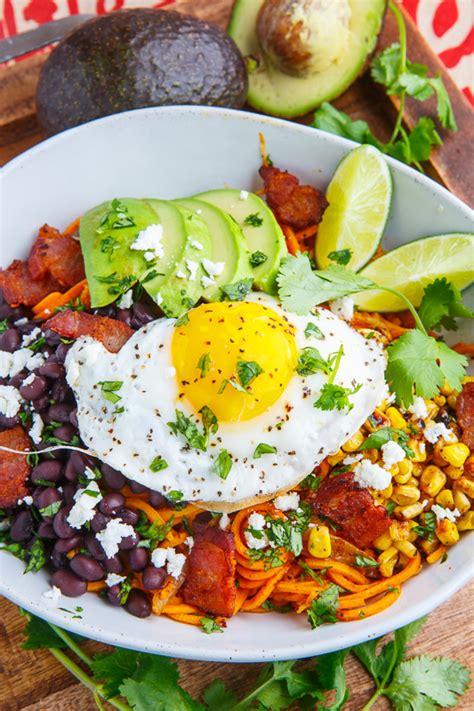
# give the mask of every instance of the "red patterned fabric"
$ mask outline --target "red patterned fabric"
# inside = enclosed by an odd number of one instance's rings
[[[474,51],[473,0],[400,0],[413,18],[420,30],[452,75],[457,84],[474,106],[474,78],[473,59]],[[74,0],[0,0],[0,38],[11,36],[33,28],[40,24],[71,14],[84,13],[102,14],[124,8],[139,7],[160,7],[173,5],[176,0]]]

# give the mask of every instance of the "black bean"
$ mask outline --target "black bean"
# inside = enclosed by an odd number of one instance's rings
[[[73,572],[66,570],[56,570],[52,576],[52,585],[58,587],[63,595],[70,597],[77,597],[83,594],[87,591],[87,583],[76,576]]]
[[[65,359],[70,348],[70,344],[68,344],[60,343],[57,347],[55,353],[56,356],[59,362],[63,363]]]
[[[33,527],[33,519],[31,513],[28,511],[22,511],[16,515],[10,529],[10,536],[13,541],[18,542],[27,540],[31,535]]]
[[[56,537],[52,524],[46,521],[42,521],[38,526],[38,536],[41,538],[54,540]]]
[[[10,327],[5,330],[0,336],[0,351],[4,351],[12,353],[20,347],[21,339],[20,334],[16,328]]]
[[[119,574],[123,571],[123,564],[119,556],[116,555],[111,558],[107,558],[102,562],[107,572]]]
[[[121,590],[119,584],[111,586],[107,590],[107,597],[110,603],[115,606],[120,606],[120,598]]]
[[[117,492],[113,492],[105,495],[102,499],[99,504],[99,508],[102,513],[109,515],[114,515],[118,513],[122,508],[125,502],[125,497],[121,494]]]
[[[61,472],[61,463],[55,460],[47,460],[40,463],[33,468],[31,472],[31,481],[35,484],[38,480],[42,480],[52,482],[56,482],[60,478]]]
[[[63,485],[63,498],[66,504],[68,505],[73,503],[74,499],[74,495],[77,489],[76,485],[71,483],[68,483]]]
[[[46,393],[36,400],[32,401],[32,405],[33,409],[37,412],[42,412],[48,408],[49,404],[49,397]]]
[[[53,550],[51,551],[50,560],[53,567],[59,569],[68,567],[68,563],[69,563],[68,559],[65,554],[58,552],[53,546]]]
[[[69,419],[71,411],[75,408],[71,405],[70,405],[64,403],[52,405],[49,409],[48,414],[51,420],[58,422],[65,423],[69,424],[70,420]]]
[[[120,489],[124,486],[126,482],[126,478],[118,471],[106,464],[101,464],[101,470],[102,474],[104,483],[111,489]]]
[[[35,375],[33,380],[27,384],[23,384],[19,387],[19,391],[22,397],[26,400],[36,400],[42,396],[45,391],[47,387],[47,382],[44,377]]]
[[[39,374],[47,377],[54,380],[64,377],[65,373],[64,366],[57,362],[48,360],[48,362],[44,363],[38,370]],[[55,358],[55,356],[52,357]]]
[[[85,545],[90,554],[97,560],[103,561],[106,557],[104,550],[99,542],[93,533],[88,533],[84,539]]]
[[[79,534],[75,534],[75,535],[68,539],[61,539],[57,540],[54,546],[54,549],[57,553],[64,554],[82,545],[82,538]]]
[[[155,311],[150,307],[145,304],[139,302],[132,305],[132,311],[133,314],[132,319],[132,325],[134,321],[140,327],[156,319]]]
[[[6,303],[1,303],[0,306],[0,319],[2,320],[6,318],[14,318],[13,312],[14,310]]]
[[[130,592],[125,606],[128,612],[136,617],[143,618],[150,616],[151,612],[151,602],[143,591],[136,589],[132,589]]]
[[[148,494],[149,503],[156,509],[162,508],[168,506],[168,501],[165,496],[158,492],[150,490]]]
[[[135,493],[143,493],[147,491],[147,487],[146,487],[142,485],[137,482],[130,480],[128,483],[130,489]]]
[[[20,419],[18,415],[17,415],[13,417],[7,417],[4,415],[0,414],[0,427],[4,429],[11,429],[11,428],[16,426],[16,425],[20,424]]]
[[[135,532],[128,536],[123,538],[119,544],[119,550],[129,550],[135,547],[138,543],[140,539],[138,534]]]
[[[77,414],[77,410],[73,408],[70,413],[69,416],[69,420],[73,427],[77,429],[79,429],[79,424]]]
[[[64,475],[67,480],[71,482],[73,482],[77,480],[78,474],[75,467],[70,458],[69,458],[64,468]]]
[[[42,509],[46,508],[52,504],[62,501],[61,493],[57,489],[49,487],[42,490],[39,494],[34,497],[35,501],[35,504],[38,509]]]
[[[109,306],[100,307],[93,310],[93,313],[97,315],[105,316],[107,317],[114,318],[116,314],[116,307],[113,305],[107,305]]]
[[[149,565],[143,570],[142,575],[142,585],[145,590],[154,590],[162,588],[165,582],[167,575],[165,568],[158,568],[152,565]]]
[[[135,526],[139,519],[138,514],[130,509],[124,508],[119,512],[118,517],[125,523],[130,525]]]
[[[53,527],[55,532],[58,537],[66,539],[71,538],[75,534],[75,530],[68,524],[66,519],[70,512],[71,508],[69,505],[60,509],[56,514],[53,521]]]
[[[107,523],[111,520],[110,516],[107,516],[102,513],[97,511],[91,521],[91,528],[95,533],[102,531],[106,527]]]
[[[101,580],[104,576],[104,572],[102,566],[95,560],[83,554],[79,553],[70,560],[70,566],[74,573],[84,580],[91,581],[96,581]]]
[[[61,338],[59,334],[47,328],[44,332],[44,336],[47,344],[54,347],[59,345],[61,342]]]
[[[54,436],[63,441],[67,442],[71,442],[73,438],[77,433],[74,427],[70,424],[65,424],[60,427],[56,428],[53,432]]]
[[[134,571],[140,571],[144,569],[148,564],[149,560],[149,555],[147,549],[142,547],[140,548],[137,547],[129,551],[128,556],[128,560],[130,568]]]
[[[69,393],[67,384],[65,380],[61,378],[56,380],[53,385],[51,390],[51,394],[52,398],[56,403],[60,403],[65,401]]]
[[[117,312],[117,318],[118,320],[123,322],[130,327],[131,326],[132,318],[132,313],[131,309],[119,309]]]

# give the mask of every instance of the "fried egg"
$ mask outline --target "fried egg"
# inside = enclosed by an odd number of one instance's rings
[[[80,435],[87,446],[102,460],[131,479],[173,498],[196,502],[211,510],[230,511],[290,489],[356,432],[386,394],[384,353],[374,340],[365,339],[340,318],[323,307],[304,317],[283,310],[276,298],[256,292],[243,301],[210,303],[198,306],[179,320],[163,318],[150,323],[135,333],[116,355],[108,352],[101,344],[87,336],[76,341],[66,359],[67,379],[76,397]],[[323,370],[302,376],[296,370],[302,349],[316,347],[325,360],[340,361],[333,383],[347,389],[349,405],[339,409],[315,407],[329,376]],[[210,430],[205,438],[203,420],[207,421]]]

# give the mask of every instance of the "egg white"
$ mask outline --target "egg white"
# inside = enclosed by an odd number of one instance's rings
[[[200,419],[184,399],[180,399],[171,353],[171,344],[175,320],[163,318],[148,324],[134,334],[117,354],[110,353],[98,342],[88,337],[77,340],[70,350],[66,359],[67,379],[76,396],[80,434],[84,442],[99,458],[131,479],[166,495],[171,491],[180,491],[186,501],[204,501],[214,504],[233,504],[256,497],[266,497],[295,485],[329,454],[334,453],[360,427],[386,394],[384,353],[374,340],[366,340],[341,319],[325,309],[318,309],[316,315],[300,316],[284,311],[273,297],[255,292],[247,300],[261,302],[286,318],[295,326],[297,350],[314,345],[326,359],[343,345],[344,352],[335,382],[351,389],[362,383],[359,391],[349,397],[353,409],[323,411],[313,406],[327,377],[321,372],[305,377],[295,374],[276,403],[259,416],[243,422],[221,423],[206,452],[190,448],[182,436],[173,434],[167,424],[176,420],[176,407],[193,419],[201,431]],[[211,468],[221,448],[227,449],[234,461],[227,480],[222,480]],[[116,405],[104,399],[99,381],[122,381],[119,401]],[[277,447],[277,452],[254,459],[252,455],[260,442]],[[325,338],[306,337],[304,331],[309,321],[317,324]],[[150,464],[157,455],[166,460],[168,467],[158,472],[151,472]],[[117,407],[124,407],[123,413],[113,415]],[[199,353],[190,355],[197,360]]]

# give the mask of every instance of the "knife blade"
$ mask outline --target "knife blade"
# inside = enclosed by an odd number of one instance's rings
[[[90,14],[77,14],[46,23],[36,28],[6,39],[0,40],[0,64],[58,41],[78,26],[95,15]]]

